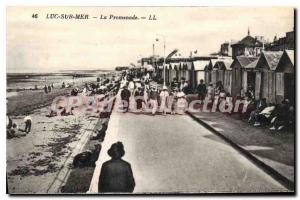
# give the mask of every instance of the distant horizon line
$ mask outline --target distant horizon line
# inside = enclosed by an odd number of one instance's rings
[[[23,74],[21,73],[26,74],[38,74],[55,73],[72,72],[97,72],[95,71],[101,72],[114,71],[114,69],[80,69],[76,70],[62,70],[46,71],[39,72],[35,71],[24,70],[12,71],[8,71],[7,69],[6,74],[19,74],[17,73]]]

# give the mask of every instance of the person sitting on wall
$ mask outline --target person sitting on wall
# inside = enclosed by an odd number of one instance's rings
[[[289,123],[290,111],[289,100],[287,99],[285,100],[283,100],[280,105],[278,105],[274,116],[271,121],[271,126],[270,130],[281,130],[287,127],[288,127]]]
[[[95,167],[95,164],[98,159],[101,148],[101,146],[100,144],[96,144],[95,146],[94,144],[94,149],[89,150],[82,152],[78,154],[74,157],[73,162],[72,164],[74,168],[80,167],[78,168],[85,167]]]
[[[255,121],[254,126],[257,127],[262,125],[263,124],[267,125],[268,124],[269,124],[271,120],[273,115],[274,115],[275,108],[275,104],[273,104],[271,103],[268,107],[264,108],[259,114],[255,115]]]
[[[227,114],[232,114],[233,108],[234,110],[233,98],[229,92],[228,91],[225,95],[223,102],[224,100],[225,102],[225,110],[227,110],[230,106],[231,108],[231,109],[230,111],[229,109]],[[220,96],[220,97],[224,95],[223,94],[221,95]]]
[[[254,99],[253,99],[249,97],[245,97],[245,98],[239,106],[238,111],[239,114],[241,119],[247,119],[251,116],[250,115],[256,108]],[[238,99],[236,100],[242,100],[240,99],[236,98]],[[235,101],[234,104],[235,106]]]
[[[256,109],[251,112],[250,115],[249,120],[248,118],[248,123],[251,123],[255,121],[256,114],[257,116],[263,109],[267,107],[266,98],[264,98],[260,100],[256,105]]]
[[[253,99],[254,97],[253,87],[252,86],[248,86],[248,88],[245,94],[246,97],[251,98]]]

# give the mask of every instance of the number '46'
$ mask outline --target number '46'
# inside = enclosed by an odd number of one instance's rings
[[[32,14],[32,18],[38,18],[38,14]]]

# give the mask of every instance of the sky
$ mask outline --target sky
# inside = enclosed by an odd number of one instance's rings
[[[177,48],[183,56],[189,56],[190,52],[197,50],[199,56],[204,56],[219,51],[221,43],[232,40],[237,41],[246,36],[249,27],[251,36],[263,36],[267,39],[273,40],[274,36],[284,37],[286,32],[294,30],[294,10],[290,7],[7,7],[7,44],[6,53],[7,72],[52,72],[62,70],[113,69],[117,66],[128,66],[131,62],[136,64],[138,59],[152,55],[152,45],[155,44],[155,53],[163,56],[163,38],[159,35],[164,35],[166,39],[166,55]],[[135,15],[139,18],[143,16],[155,15],[158,20],[99,20],[100,15],[129,16]],[[91,19],[85,20],[47,19],[46,14],[88,14]],[[32,14],[38,14],[38,18],[32,18]]]

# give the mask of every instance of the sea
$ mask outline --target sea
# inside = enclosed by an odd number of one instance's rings
[[[7,97],[18,95],[18,92],[26,90],[32,90],[37,86],[38,89],[42,89],[46,85],[54,85],[54,87],[61,87],[62,83],[73,85],[81,85],[87,82],[97,82],[97,77],[101,77],[106,75],[110,73],[109,71],[104,71],[82,72],[74,71],[70,72],[52,73],[7,73],[7,80],[6,91]]]

